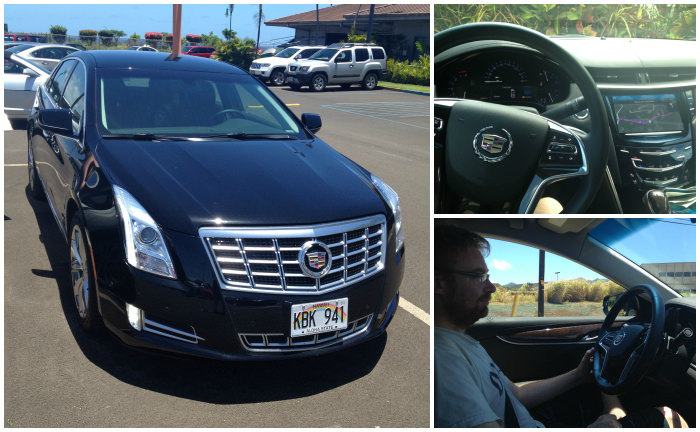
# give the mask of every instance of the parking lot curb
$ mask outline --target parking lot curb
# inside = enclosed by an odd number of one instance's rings
[[[430,94],[429,92],[425,92],[413,90],[403,89],[399,89],[381,86],[380,88],[384,90],[387,90],[401,92],[415,94],[427,96],[431,95]]]

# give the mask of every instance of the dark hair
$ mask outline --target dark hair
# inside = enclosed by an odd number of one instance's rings
[[[449,259],[449,255],[454,255],[456,251],[460,249],[477,248],[486,257],[490,252],[490,246],[487,240],[479,235],[461,227],[445,223],[435,224],[434,235],[434,255],[435,263],[442,263]]]

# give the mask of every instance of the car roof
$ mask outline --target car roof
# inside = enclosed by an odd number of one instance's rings
[[[67,58],[80,58],[93,64],[98,68],[117,69],[129,67],[165,70],[176,70],[202,72],[247,74],[248,73],[225,62],[193,56],[179,55],[174,60],[168,61],[171,54],[167,53],[156,53],[146,56],[137,51],[131,50],[92,50],[90,51],[80,51],[70,54]]]
[[[16,45],[6,49],[16,52],[24,51],[35,48],[55,48],[53,47],[62,48],[78,49],[69,45],[61,44],[50,44],[35,42],[25,42],[20,45]]]

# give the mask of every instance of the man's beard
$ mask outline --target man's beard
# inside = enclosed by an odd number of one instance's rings
[[[479,304],[490,299],[491,295],[484,295],[471,305],[467,305],[454,299],[454,290],[452,295],[447,298],[443,297],[443,306],[450,322],[459,327],[468,327],[470,326],[480,319],[486,317],[488,314],[488,305],[484,306]]]

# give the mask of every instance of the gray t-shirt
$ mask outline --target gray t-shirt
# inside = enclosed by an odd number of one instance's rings
[[[533,419],[527,410],[511,393],[508,379],[501,371],[478,341],[467,335],[452,330],[436,327],[434,341],[434,356],[435,378],[434,382],[435,400],[435,427],[474,427],[484,423],[495,421],[504,426],[506,399],[507,392],[520,427],[543,427],[543,425]]]

